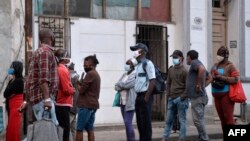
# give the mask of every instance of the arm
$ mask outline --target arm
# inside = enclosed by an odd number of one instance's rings
[[[93,72],[90,72],[86,73],[86,75],[82,81],[82,83],[78,83],[78,86],[79,94],[85,94],[86,90],[90,87],[90,85],[93,81],[95,76],[91,73]]]
[[[155,85],[155,79],[150,79],[149,82],[149,86],[147,92],[148,93],[146,93],[144,98],[145,102],[147,102],[150,96],[153,92]]]
[[[171,82],[170,73],[170,69],[169,69],[167,77],[167,81],[166,88],[168,97],[170,94]]]
[[[131,73],[128,78],[125,82],[120,81],[120,83],[118,83],[118,87],[120,87],[122,89],[129,89],[134,87],[135,85],[135,76],[136,74],[135,73]]]
[[[212,75],[206,71],[206,75],[205,86],[206,88],[213,80]]]
[[[155,77],[156,79],[155,73],[155,69],[154,65],[151,61],[147,63],[146,70],[147,76],[149,80],[149,84],[148,89],[146,93],[144,98],[145,102],[147,102],[150,96],[153,92],[155,87]]]
[[[204,84],[206,70],[204,66],[203,65],[199,65],[198,70],[198,74],[196,82],[196,91],[199,93],[200,92],[202,87]]]

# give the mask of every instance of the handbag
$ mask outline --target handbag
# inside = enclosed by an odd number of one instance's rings
[[[29,125],[27,131],[27,141],[62,141],[63,139],[63,128],[59,126],[57,126],[53,123],[51,119],[47,118],[44,118],[45,111],[46,112],[49,114],[51,113],[45,110],[43,114],[43,119],[38,121],[36,121],[32,124]]]
[[[212,87],[218,89],[224,89],[225,85],[226,85],[225,81],[217,79],[214,79],[212,82]]]
[[[116,107],[120,107],[120,95],[121,97],[120,92],[117,92],[115,95],[114,102],[113,100],[113,105],[111,106]]]
[[[231,84],[229,87],[229,96],[231,100],[232,101],[238,103],[244,103],[247,99],[245,95],[244,88],[243,90],[242,84],[239,80],[236,84]]]

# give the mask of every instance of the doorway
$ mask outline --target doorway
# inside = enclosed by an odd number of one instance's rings
[[[139,43],[143,43],[147,45],[149,50],[147,57],[148,58],[156,65],[160,68],[162,72],[166,73],[167,68],[168,64],[168,51],[167,32],[167,27],[160,26],[156,25],[146,25],[138,24],[136,28],[136,42]],[[166,103],[164,94],[156,94],[158,95],[154,95],[154,101],[152,107],[152,120],[155,121],[164,121],[165,111],[165,103]]]
[[[224,0],[212,0],[212,33],[213,51],[213,64],[216,63],[217,54],[217,50],[222,46],[226,46],[227,40],[227,20],[226,5],[224,4]],[[219,118],[217,112],[215,108],[215,105],[213,101],[214,115],[214,119],[215,121],[219,121]]]

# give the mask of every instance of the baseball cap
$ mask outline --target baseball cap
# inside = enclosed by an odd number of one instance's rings
[[[134,46],[130,46],[130,50],[134,51],[138,49],[141,49],[145,51],[146,52],[148,52],[148,48],[145,44],[141,43],[138,43]]]
[[[175,50],[172,55],[169,56],[171,57],[183,57],[183,53],[179,50]]]

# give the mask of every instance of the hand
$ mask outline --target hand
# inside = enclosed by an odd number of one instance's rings
[[[52,105],[51,102],[53,101],[44,101],[44,109],[47,110],[51,109]]]
[[[199,94],[200,94],[201,90],[201,85],[196,85],[196,93]]]
[[[27,102],[25,100],[20,106],[18,109],[19,112],[23,112],[23,111],[26,107],[27,106]]]
[[[181,96],[180,99],[182,101],[186,100],[186,97],[185,96]]]
[[[215,75],[214,78],[215,79],[221,80],[222,79],[222,75]]]
[[[147,104],[147,101],[148,103],[149,97],[145,95],[144,100]]]

